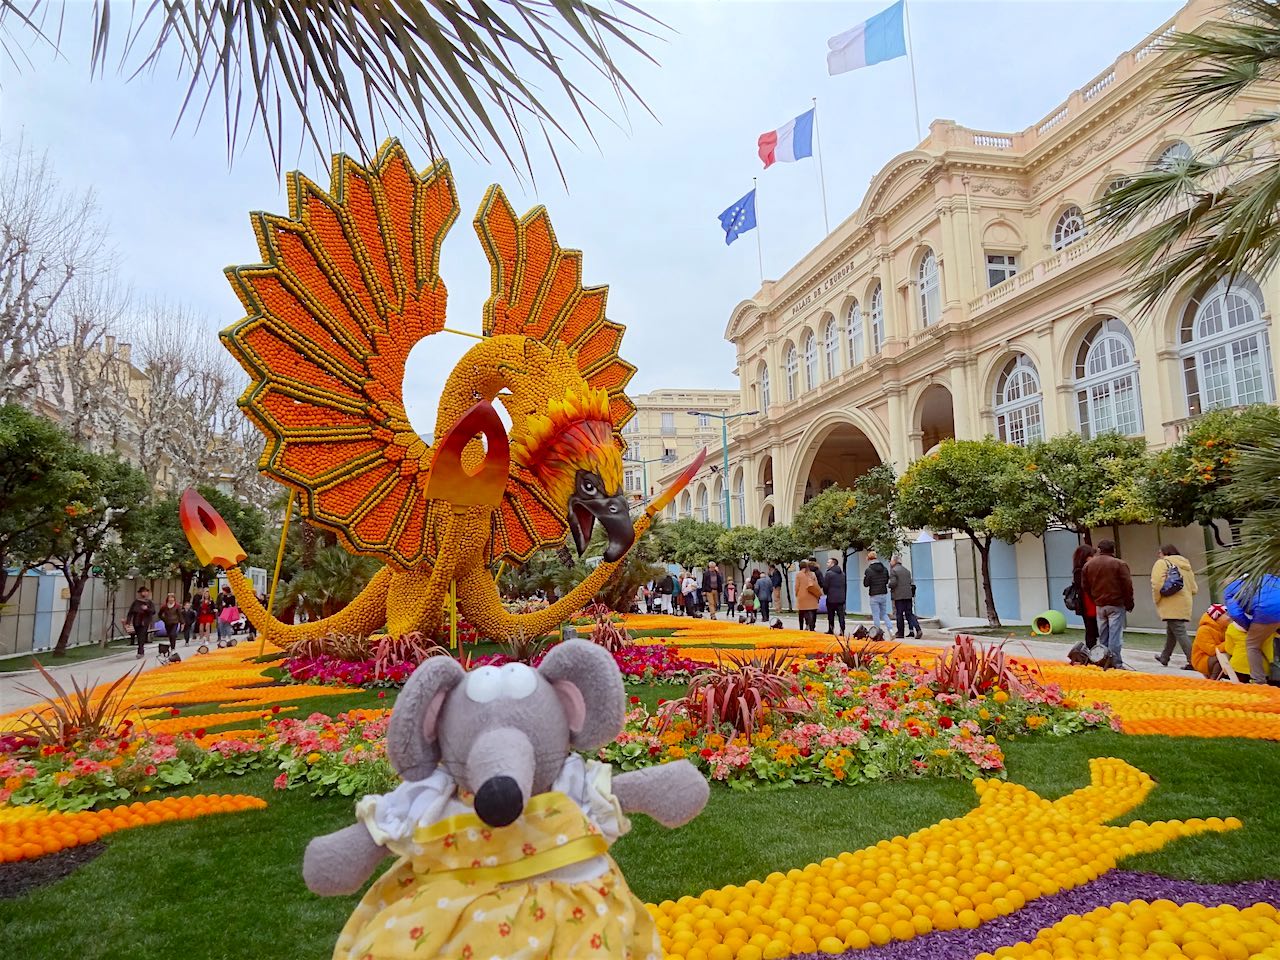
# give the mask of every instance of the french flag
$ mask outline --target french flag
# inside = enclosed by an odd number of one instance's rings
[[[792,162],[813,156],[812,148],[815,108],[788,122],[776,130],[762,134],[758,139],[758,154],[766,169],[776,162]]]

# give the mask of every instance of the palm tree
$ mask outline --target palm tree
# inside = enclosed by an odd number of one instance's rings
[[[314,563],[277,588],[277,602],[282,609],[302,606],[314,617],[329,617],[355,599],[382,565],[372,558],[351,554],[338,544],[324,546],[316,552]]]
[[[401,126],[416,129],[429,153],[438,157],[441,131],[483,158],[494,148],[519,172],[517,162],[532,175],[527,135],[538,132],[555,160],[555,138],[571,139],[558,114],[574,113],[590,133],[587,111],[600,109],[565,69],[569,58],[600,74],[623,108],[634,91],[613,59],[615,46],[651,59],[639,43],[657,23],[625,0],[599,5],[588,0],[429,0],[158,0],[130,5],[126,26],[120,27],[124,3],[101,0],[81,7],[92,20],[91,71],[102,73],[113,54],[112,39],[124,33],[118,67],[136,73],[162,65],[162,55],[177,49],[179,74],[187,84],[180,114],[203,114],[210,100],[222,100],[229,158],[257,127],[264,132],[278,173],[281,167],[283,134],[292,122],[324,153],[336,138],[346,138],[367,160],[383,136]],[[19,30],[56,46],[65,11],[48,0],[0,0],[0,46],[15,64],[26,56],[13,42]],[[543,82],[564,101],[557,106],[534,90]]]
[[[1135,297],[1143,310],[1150,310],[1165,292],[1189,281],[1192,289],[1203,290],[1225,277],[1231,282],[1243,275],[1263,276],[1280,264],[1280,157],[1273,146],[1280,133],[1280,111],[1268,108],[1210,130],[1202,150],[1137,173],[1105,196],[1092,215],[1104,238],[1130,238],[1124,257],[1135,280]],[[1280,80],[1280,3],[1275,0],[1234,0],[1220,21],[1198,34],[1175,34],[1167,44],[1176,61],[1162,97],[1172,119],[1221,107],[1242,94]],[[1240,448],[1227,495],[1238,516],[1246,517],[1239,546],[1215,563],[1215,572],[1232,579],[1241,576],[1255,582],[1264,574],[1280,570],[1280,438],[1266,438]]]

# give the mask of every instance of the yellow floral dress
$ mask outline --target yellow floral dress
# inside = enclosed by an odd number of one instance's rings
[[[403,784],[390,794],[363,798],[356,813],[375,839],[400,858],[367,892],[341,932],[334,953],[335,960],[659,960],[662,956],[655,925],[645,906],[633,895],[607,849],[630,825],[610,791],[610,766],[571,755],[551,791],[532,797],[520,819],[501,829],[488,827],[471,811],[471,801],[441,769],[424,781]]]

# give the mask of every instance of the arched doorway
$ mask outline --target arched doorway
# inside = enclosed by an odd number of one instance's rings
[[[813,442],[800,462],[801,469],[796,497],[797,507],[831,486],[852,487],[856,480],[870,469],[880,464],[882,460],[874,444],[862,430],[850,423],[844,422],[832,425]]]
[[[760,472],[761,499],[772,496],[774,492],[774,480],[773,461],[772,456],[765,456],[762,461]]]
[[[920,435],[920,449],[914,452],[921,455],[946,439],[955,438],[954,414],[952,396],[947,388],[936,383],[928,387],[921,396],[918,408],[917,428]]]
[[[761,526],[763,528],[771,527],[775,525],[775,512],[772,504],[767,504],[762,511]]]

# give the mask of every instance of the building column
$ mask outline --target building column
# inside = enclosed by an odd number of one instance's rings
[[[975,397],[972,386],[971,358],[958,356],[945,361],[950,365],[951,377],[949,388],[952,400],[954,431],[957,439],[979,439],[981,435],[975,428],[974,413],[972,407]]]
[[[905,409],[905,390],[898,382],[885,387],[885,393],[888,399],[889,421],[890,459],[895,470],[900,476],[912,459]]]

